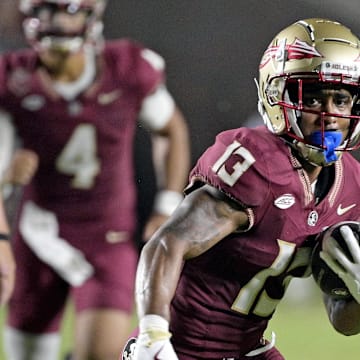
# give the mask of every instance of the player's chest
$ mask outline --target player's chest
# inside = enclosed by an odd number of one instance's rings
[[[9,76],[8,92],[4,99],[0,99],[11,113],[19,113],[27,118],[28,122],[35,118],[37,123],[44,123],[53,119],[59,119],[70,124],[73,122],[98,124],[106,122],[116,127],[121,127],[129,121],[135,121],[141,102],[141,95],[139,94],[120,79],[114,78],[107,72],[98,80],[91,84],[83,91],[77,92],[75,88],[68,84],[68,89],[63,83],[62,91],[56,90],[54,83],[40,71],[36,71],[32,76],[28,77],[26,82],[17,83],[10,80],[18,78],[15,76]]]
[[[311,185],[299,177],[294,177],[294,182],[285,186],[273,187],[271,197],[263,204],[262,211],[254,209],[253,214],[254,225],[249,232],[241,234],[234,234],[228,254],[236,252],[236,256],[256,265],[265,264],[269,266],[283,254],[288,254],[288,258],[294,257],[298,250],[307,246],[308,239],[322,231],[327,227],[339,222],[347,220],[357,220],[360,216],[360,204],[356,195],[360,190],[351,173],[339,165],[332,185],[324,198],[317,204]]]
[[[320,181],[320,176],[316,186],[312,185],[304,172],[300,171],[294,172],[292,179],[286,186],[274,186],[272,190],[272,195],[266,203],[266,211],[262,213],[262,221],[258,221],[258,227],[260,232],[264,232],[282,240],[294,242],[297,246],[301,246],[304,240],[310,236],[318,233],[327,227],[344,220],[357,219],[360,211],[360,204],[358,204],[358,197],[353,195],[360,190],[352,170],[341,161],[340,161],[333,166],[331,179],[326,183]]]

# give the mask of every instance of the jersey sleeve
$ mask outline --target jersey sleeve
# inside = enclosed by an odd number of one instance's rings
[[[256,143],[256,138],[252,139],[248,133],[249,129],[239,129],[226,131],[218,135],[214,144],[206,150],[197,162],[190,174],[190,184],[185,192],[190,192],[201,184],[208,184],[218,189],[243,206],[251,208],[255,208],[264,204],[270,192],[269,179],[269,173],[266,162],[263,159],[261,148]]]
[[[173,98],[166,88],[165,86],[159,86],[153,93],[149,95],[143,100],[140,111],[139,115],[139,119],[142,125],[151,131],[158,131],[163,128],[168,122],[174,112],[175,106],[175,102]]]
[[[125,39],[109,43],[109,47],[113,56],[113,60],[116,64],[117,70],[117,74],[120,74],[121,79],[127,83],[132,88],[143,98],[147,97],[150,94],[161,84],[165,83],[165,61],[161,56],[152,50],[144,47],[140,44],[130,40]]]

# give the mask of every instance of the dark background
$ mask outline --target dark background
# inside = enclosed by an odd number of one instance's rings
[[[268,0],[255,1],[233,0],[151,0],[144,1],[123,0],[110,0],[105,18],[105,32],[108,38],[130,37],[140,41],[163,55],[167,62],[168,86],[187,118],[190,127],[194,160],[198,157],[205,147],[211,144],[216,133],[221,130],[239,126],[256,111],[256,89],[253,78],[257,76],[257,71],[259,60],[271,39],[284,27],[301,18],[314,17],[327,17],[344,23],[359,35],[360,31],[360,2],[352,0],[336,1],[332,0],[314,1]]]
[[[324,17],[339,21],[350,27],[359,37],[360,33],[360,8],[359,0],[323,0],[319,1],[263,0],[255,1],[231,0],[110,0],[105,15],[105,34],[107,38],[129,37],[141,42],[160,53],[167,61],[167,85],[186,117],[190,128],[193,164],[206,147],[210,145],[219,131],[243,125],[251,118],[259,119],[256,113],[257,96],[254,80],[257,74],[259,60],[271,39],[283,28],[301,18]],[[146,132],[139,128],[136,144],[137,182],[139,186],[140,197],[139,208],[141,221],[149,213],[154,192],[154,182],[149,152],[150,143]],[[16,23],[15,0],[0,0],[0,43],[5,47],[17,47],[23,44]]]
[[[331,0],[315,1],[268,0],[256,1],[230,0],[177,0],[135,1],[111,0],[105,16],[105,32],[108,38],[129,37],[142,42],[165,57],[167,65],[167,81],[168,87],[186,116],[190,129],[192,149],[192,159],[194,163],[203,150],[213,142],[216,134],[222,130],[240,126],[252,120],[261,122],[257,114],[257,96],[254,79],[258,74],[258,63],[265,49],[277,32],[300,18],[323,17],[339,21],[351,28],[359,37],[360,33],[360,8],[358,0],[338,1]],[[138,144],[136,152],[137,176],[140,197],[139,210],[141,223],[150,211],[154,192],[154,186],[149,157],[147,136],[141,129],[138,133]]]

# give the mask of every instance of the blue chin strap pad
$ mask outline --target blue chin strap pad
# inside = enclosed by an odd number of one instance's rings
[[[322,146],[323,144],[326,148],[323,151],[326,163],[327,162],[332,162],[337,160],[338,158],[335,152],[335,149],[341,144],[342,138],[342,134],[341,132],[333,131],[324,131],[324,139],[322,139],[322,132],[320,131],[316,131],[311,134],[311,142],[315,145]]]

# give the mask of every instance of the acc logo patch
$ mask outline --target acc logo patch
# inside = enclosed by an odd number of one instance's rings
[[[294,205],[295,203],[295,199],[293,195],[291,194],[283,194],[274,201],[274,205],[280,209],[287,209]]]

